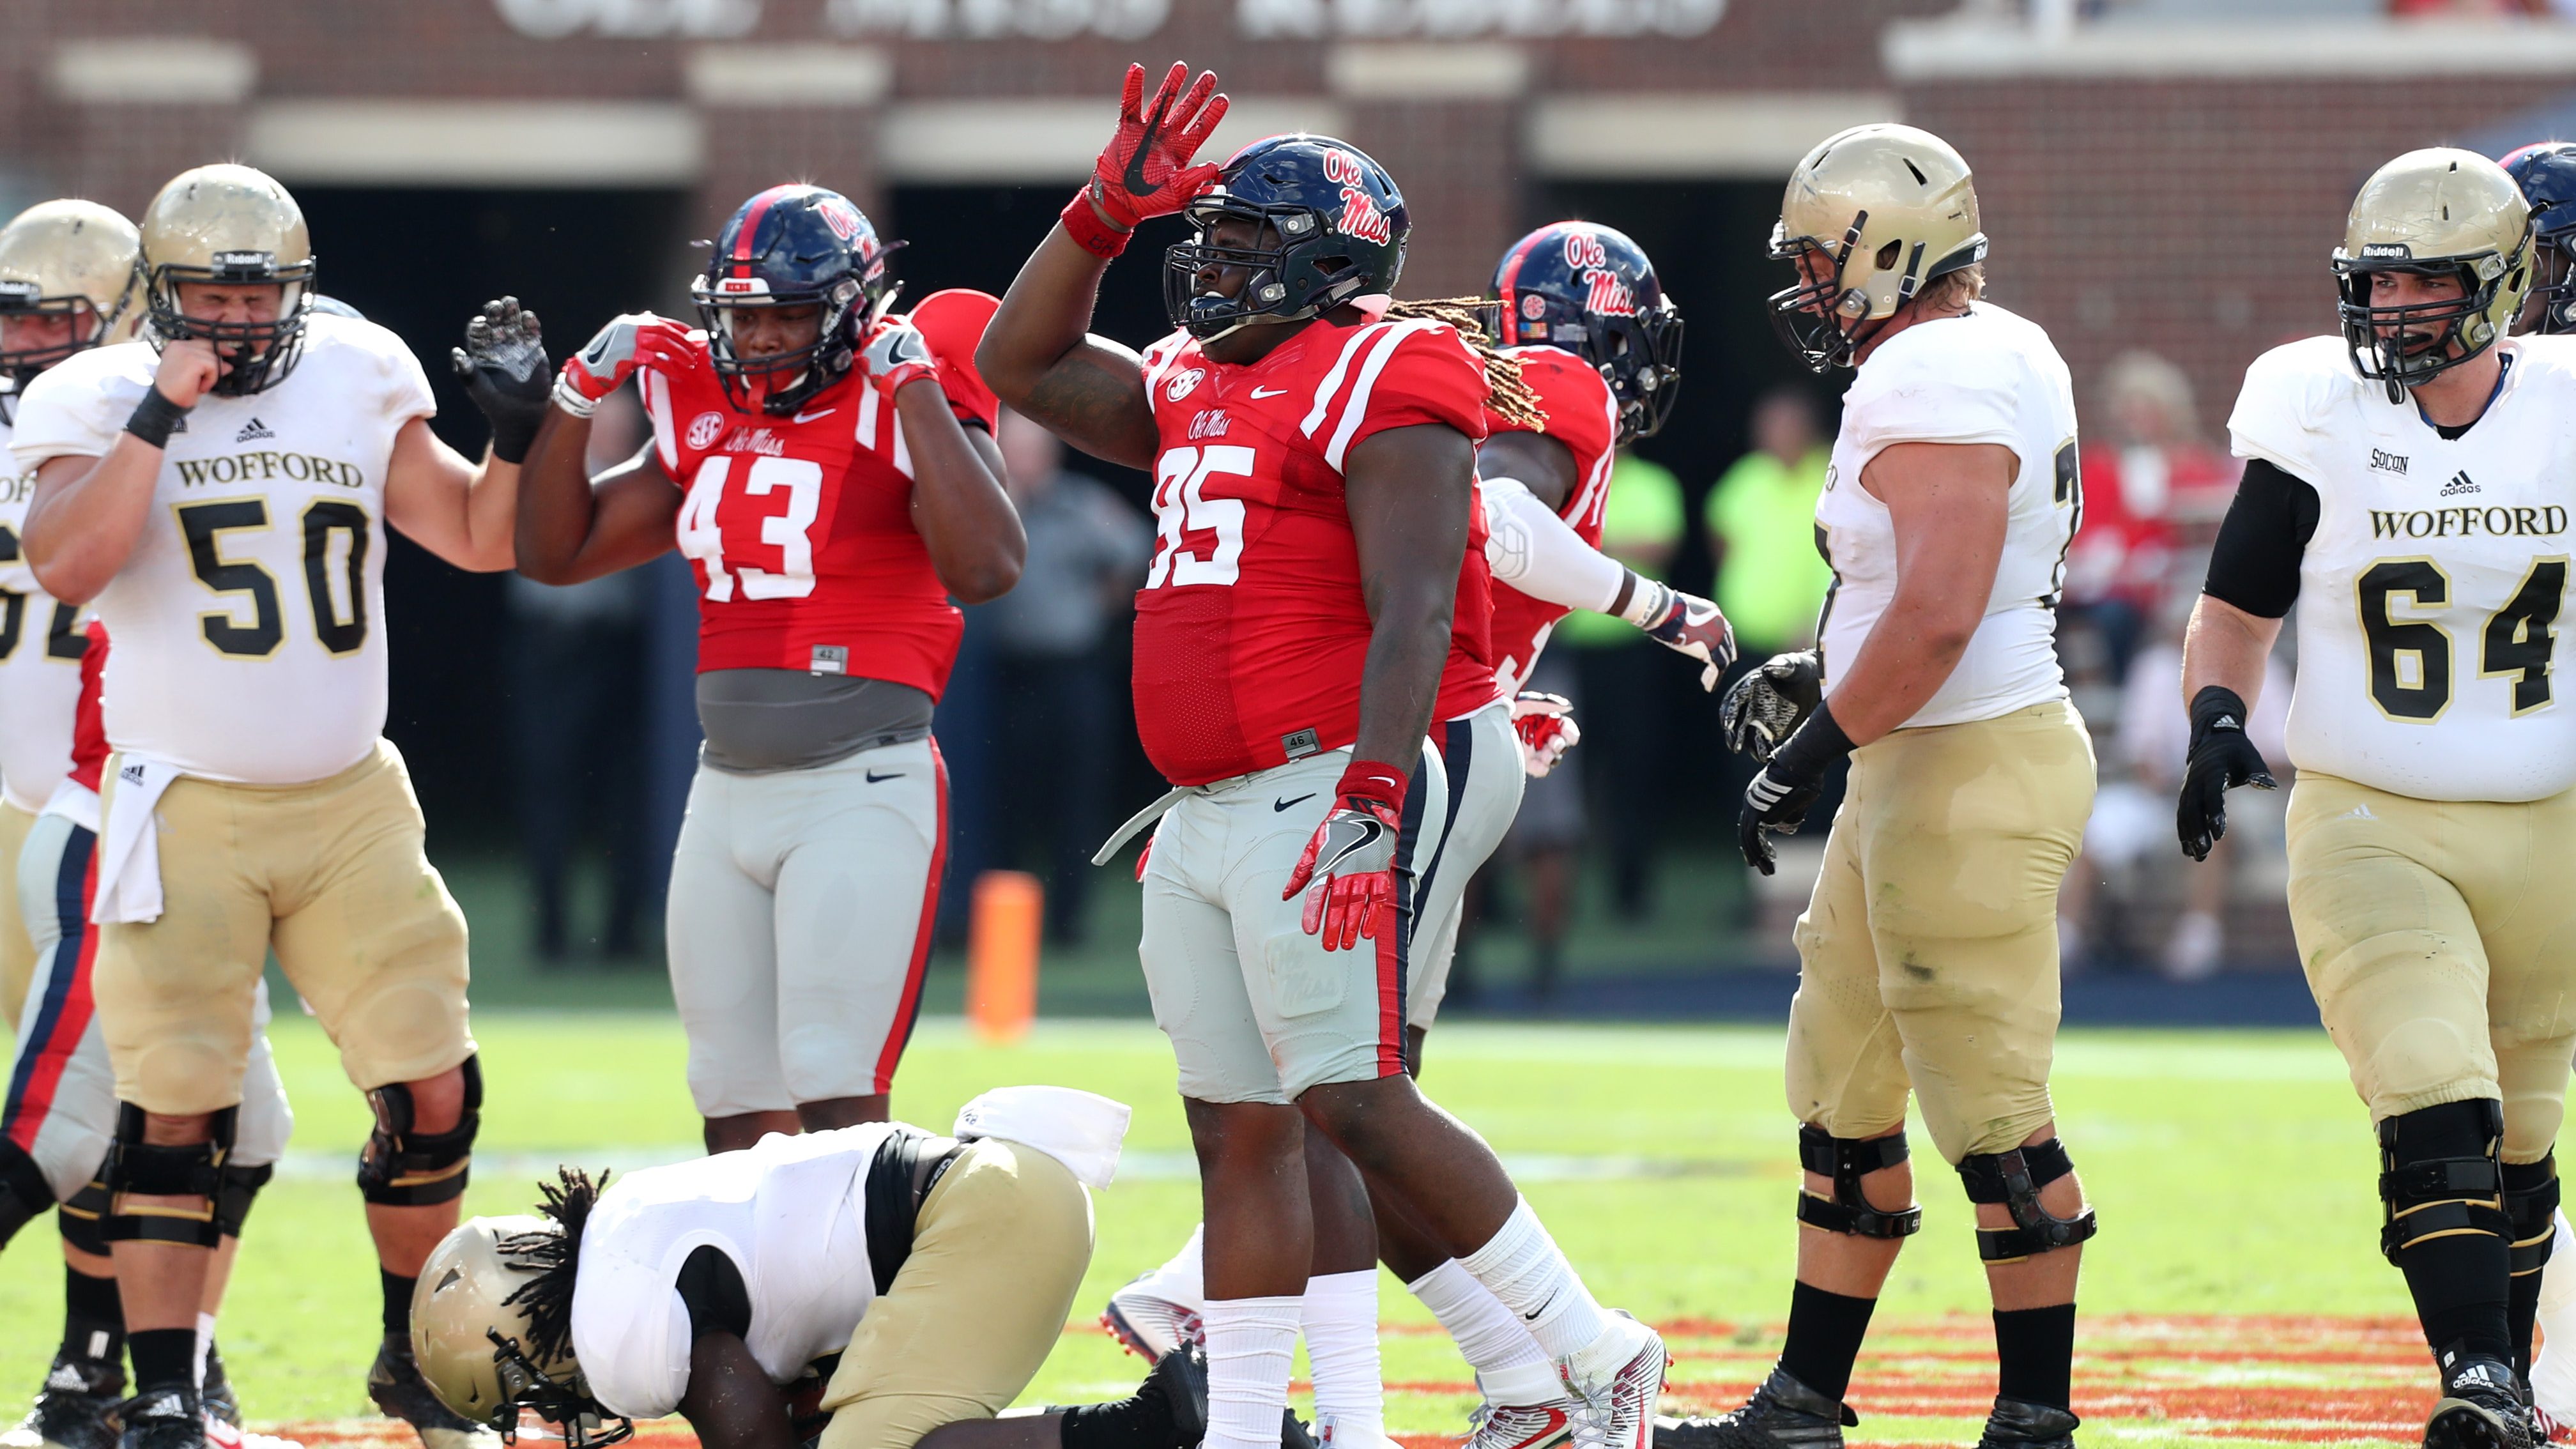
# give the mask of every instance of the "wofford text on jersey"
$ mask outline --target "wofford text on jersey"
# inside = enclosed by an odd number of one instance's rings
[[[357,465],[316,455],[262,450],[205,458],[172,459],[180,473],[183,487],[267,481],[282,477],[292,481],[320,483],[358,490],[366,485],[363,473]]]
[[[2568,528],[2568,510],[2561,505],[2538,507],[2455,507],[2409,511],[2370,510],[2374,538],[2443,538],[2483,534],[2491,536],[2544,536],[2562,533]]]

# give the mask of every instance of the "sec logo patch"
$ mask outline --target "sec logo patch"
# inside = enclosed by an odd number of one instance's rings
[[[719,412],[711,410],[699,414],[688,425],[685,436],[687,445],[692,449],[702,450],[712,445],[722,434],[726,425],[724,416]]]
[[[1202,380],[1204,373],[1199,369],[1191,369],[1174,376],[1167,386],[1166,399],[1176,403],[1187,397]]]

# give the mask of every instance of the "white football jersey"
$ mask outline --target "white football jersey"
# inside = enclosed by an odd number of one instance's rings
[[[251,396],[203,398],[168,442],[151,515],[129,560],[94,603],[115,643],[103,684],[104,723],[113,748],[167,760],[189,775],[244,784],[292,784],[326,778],[366,758],[382,731],[388,701],[383,597],[385,482],[398,430],[436,410],[421,366],[396,335],[364,320],[319,313],[309,319],[301,362],[277,385]],[[117,437],[156,371],[157,353],[139,341],[76,354],[36,380],[19,407],[13,451],[22,470],[57,455],[102,455]]]
[[[2298,663],[2286,743],[2294,765],[2418,799],[2510,802],[2548,798],[2576,784],[2576,712],[2557,699],[2553,657],[2576,532],[2576,337],[2525,337],[2506,341],[2507,373],[2484,415],[2456,440],[2445,440],[2410,401],[2390,404],[2382,384],[2357,377],[2342,338],[2326,335],[2275,348],[2252,363],[2229,425],[2236,455],[2267,460],[2318,491],[2320,521],[2302,556],[2296,616]]]
[[[80,611],[45,594],[22,557],[20,539],[35,483],[35,469],[0,462],[0,798],[30,813],[38,813],[69,771],[74,715],[80,687],[79,661],[85,644]],[[0,451],[9,445],[11,426],[0,420]]]
[[[2068,546],[2082,516],[2074,399],[2068,370],[2042,328],[1983,300],[1963,315],[1913,325],[1881,345],[1863,361],[1847,394],[1825,486],[1816,507],[1817,544],[1834,574],[1818,630],[1827,688],[1836,684],[1895,597],[1898,547],[1889,509],[1861,485],[1863,469],[1883,450],[1899,443],[1996,444],[2013,450],[2019,465],[2009,491],[2006,537],[1982,623],[1944,685],[1902,727],[1938,726],[1992,718],[2067,694],[2054,648],[2055,608]]]
[[[746,1346],[775,1383],[790,1383],[816,1359],[843,1350],[876,1295],[865,1230],[865,1183],[875,1154],[894,1126],[873,1124],[791,1136],[772,1134],[751,1148],[618,1176],[602,1194],[582,1236],[572,1311],[573,1350],[595,1399],[612,1413],[637,1419],[674,1413],[689,1383],[691,1320],[676,1286],[683,1264],[698,1247],[713,1245],[734,1261],[748,1291],[752,1319]]]

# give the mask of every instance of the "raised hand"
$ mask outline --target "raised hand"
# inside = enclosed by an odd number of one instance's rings
[[[859,358],[869,382],[889,399],[906,384],[926,379],[937,380],[938,363],[922,333],[903,318],[890,317],[880,321],[868,335]]]
[[[1223,169],[1217,163],[1190,164],[1193,157],[1228,111],[1229,98],[1215,91],[1217,80],[1212,72],[1203,72],[1183,91],[1189,68],[1175,61],[1148,106],[1143,103],[1144,67],[1132,63],[1125,79],[1116,131],[1096,162],[1089,195],[1102,212],[1116,227],[1131,230],[1144,219],[1176,213]]]
[[[555,404],[578,417],[590,417],[598,402],[623,384],[639,364],[677,360],[681,353],[677,343],[687,330],[683,325],[647,312],[620,315],[601,328],[583,349],[565,360],[552,390]]]
[[[504,463],[522,462],[541,422],[552,385],[538,314],[522,308],[514,296],[488,302],[467,324],[465,345],[451,350],[451,362],[466,391],[491,426],[493,455]]]

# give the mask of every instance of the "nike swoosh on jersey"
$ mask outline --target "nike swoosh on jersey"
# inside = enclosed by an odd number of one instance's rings
[[[905,772],[890,772],[881,775],[869,769],[865,774],[866,781],[872,784],[902,777]]]
[[[1284,388],[1266,389],[1256,387],[1250,391],[1250,397],[1256,400],[1283,395],[1289,390]]]
[[[1314,798],[1314,791],[1291,799],[1274,801],[1274,813],[1280,813],[1306,800]]]
[[[827,408],[813,412],[796,414],[792,419],[792,423],[801,424],[827,416],[836,411],[836,408]]]

